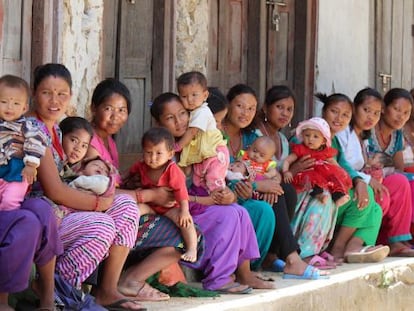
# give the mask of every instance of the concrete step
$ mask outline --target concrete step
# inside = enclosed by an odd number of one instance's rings
[[[350,310],[373,310],[377,311],[400,310],[414,310],[414,258],[388,258],[382,262],[375,264],[344,264],[331,271],[329,279],[317,280],[288,280],[282,279],[282,274],[265,272],[262,274],[274,278],[277,289],[271,290],[254,290],[251,294],[243,295],[222,295],[217,298],[173,298],[166,302],[143,302],[142,304],[151,311],[162,310],[195,310],[199,311],[238,310],[246,311],[251,310],[260,311],[281,310],[285,311],[296,310],[319,310],[323,311]]]

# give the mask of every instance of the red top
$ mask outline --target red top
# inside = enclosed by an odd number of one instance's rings
[[[130,169],[130,174],[140,174],[141,180],[142,188],[147,189],[158,187],[163,187],[163,186],[171,188],[174,192],[175,196],[175,200],[178,202],[185,200],[189,200],[186,184],[186,178],[184,174],[174,161],[170,161],[164,171],[161,175],[157,183],[155,183],[151,180],[147,174],[148,171],[151,170],[143,161],[137,161]],[[151,208],[158,214],[163,214],[170,209],[169,208],[160,206],[154,206],[150,204]],[[179,207],[178,203],[173,207]]]

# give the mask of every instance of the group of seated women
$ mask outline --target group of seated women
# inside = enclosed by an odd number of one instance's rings
[[[142,156],[126,174],[119,174],[119,156],[114,137],[126,123],[134,107],[128,87],[116,79],[105,79],[94,88],[90,109],[91,121],[76,117],[64,118],[72,99],[72,77],[65,65],[49,63],[35,69],[31,96],[24,82],[0,78],[0,115],[6,139],[12,148],[0,150],[4,160],[0,168],[0,191],[3,199],[10,186],[23,188],[26,195],[13,205],[0,204],[0,310],[14,310],[8,304],[9,294],[21,291],[28,287],[32,264],[36,265],[36,276],[30,285],[39,298],[39,310],[54,310],[54,272],[77,289],[98,270],[99,278],[92,291],[97,303],[110,310],[144,310],[142,301],[169,300],[170,296],[145,283],[150,276],[178,263],[202,271],[202,288],[224,294],[248,294],[254,289],[275,289],[275,282],[264,278],[260,271],[282,272],[283,278],[316,280],[329,277],[327,270],[344,263],[381,261],[387,256],[414,256],[410,242],[413,217],[414,175],[404,171],[404,137],[412,135],[408,124],[414,100],[408,90],[393,88],[383,97],[375,89],[365,88],[358,92],[353,100],[344,94],[316,95],[323,103],[322,116],[302,123],[289,141],[283,130],[291,123],[295,108],[295,96],[287,86],[274,86],[267,91],[264,103],[260,108],[255,91],[247,85],[237,84],[224,95],[216,88],[208,88],[206,78],[199,72],[185,73],[177,79],[177,93],[163,93],[153,100],[150,111],[157,129],[147,130],[142,140]],[[320,184],[317,171],[329,163],[342,172],[347,184],[339,189],[332,187],[333,181],[328,178]],[[39,159],[29,153],[33,146],[27,142],[26,125],[43,146]],[[8,103],[21,104],[23,117],[3,112]],[[290,154],[302,144],[315,151],[299,156]],[[21,177],[19,181],[9,181],[5,176],[18,161],[13,170]],[[326,160],[315,157],[325,150]]]

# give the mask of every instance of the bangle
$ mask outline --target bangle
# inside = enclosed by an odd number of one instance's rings
[[[137,203],[144,203],[144,200],[143,199],[141,190],[137,190],[135,191],[136,199]]]
[[[99,198],[100,198],[97,194],[96,196],[95,207],[93,211],[98,211],[99,205]]]

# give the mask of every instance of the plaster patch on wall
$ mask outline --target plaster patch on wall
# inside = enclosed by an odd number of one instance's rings
[[[72,74],[73,84],[73,91],[72,106],[66,114],[73,115],[86,116],[88,111],[91,98],[94,87],[99,83],[101,74],[100,62],[101,56],[102,25],[103,9],[103,0],[86,0],[82,1],[70,0],[65,0],[63,4],[63,28],[62,53],[61,57],[62,63],[66,65]]]

